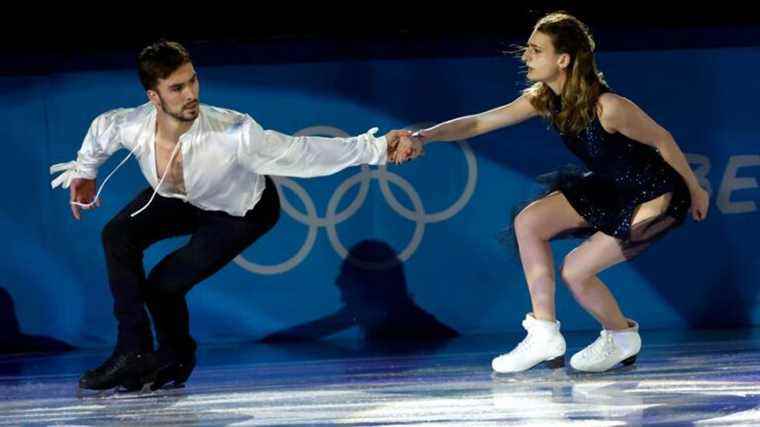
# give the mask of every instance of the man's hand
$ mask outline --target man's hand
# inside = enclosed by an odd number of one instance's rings
[[[384,136],[387,142],[388,158],[389,161],[393,161],[396,154],[397,149],[402,138],[411,136],[412,132],[407,130],[391,130]]]
[[[70,203],[72,214],[75,219],[80,220],[80,209],[87,210],[96,208],[100,206],[100,200],[97,200],[93,203],[96,193],[96,179],[75,178],[71,181],[70,188]]]
[[[395,149],[393,158],[390,160],[397,164],[405,162],[416,158],[420,156],[424,153],[423,143],[421,139],[416,137],[413,135],[406,135],[401,137]]]

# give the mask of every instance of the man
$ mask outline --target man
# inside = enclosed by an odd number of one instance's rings
[[[150,102],[135,108],[114,110],[100,115],[93,121],[75,161],[51,166],[51,173],[64,171],[51,185],[70,189],[72,215],[79,221],[81,211],[99,207],[99,192],[95,193],[97,168],[119,148],[128,148],[135,155],[150,187],[143,191],[106,225],[102,234],[110,288],[114,299],[114,312],[118,325],[118,339],[113,354],[100,366],[84,373],[79,380],[80,389],[105,390],[120,386],[139,388],[150,382],[154,390],[169,382],[179,385],[185,382],[194,368],[196,344],[189,332],[188,310],[185,295],[193,286],[215,273],[274,226],[279,216],[279,200],[272,182],[266,175],[305,177],[328,175],[350,166],[365,164],[384,164],[401,137],[410,135],[402,131],[392,131],[379,139],[374,136],[375,129],[353,138],[293,137],[263,128],[247,114],[199,104],[199,81],[187,50],[176,42],[160,41],[144,49],[137,58],[140,78]],[[158,241],[180,235],[191,235],[190,241],[167,256],[146,276],[142,262],[144,250]],[[150,320],[146,312],[146,305],[156,331],[159,349],[154,352]]]

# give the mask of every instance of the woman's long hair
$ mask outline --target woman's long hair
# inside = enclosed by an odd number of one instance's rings
[[[554,12],[540,19],[536,25],[535,30],[547,35],[551,38],[555,51],[559,54],[569,54],[570,62],[566,69],[567,78],[561,94],[561,106],[554,106],[554,94],[544,82],[538,82],[525,89],[523,93],[528,95],[534,108],[556,128],[563,133],[577,135],[593,121],[596,116],[596,108],[598,99],[606,85],[602,74],[598,71],[594,57],[595,43],[587,26],[575,17],[562,12]]]

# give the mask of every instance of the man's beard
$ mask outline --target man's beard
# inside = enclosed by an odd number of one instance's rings
[[[169,110],[166,105],[162,97],[159,95],[160,102],[162,110],[168,115],[172,117],[181,122],[191,122],[195,120],[198,116],[199,112],[198,106],[198,100],[194,101],[190,104],[196,104],[196,113],[191,117],[183,116],[182,113],[187,105],[183,106],[180,112],[174,112]]]

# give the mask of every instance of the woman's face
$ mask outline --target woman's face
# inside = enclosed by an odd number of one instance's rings
[[[567,55],[556,53],[550,36],[536,30],[531,35],[527,43],[527,46],[521,58],[527,68],[527,79],[534,82],[546,82],[554,80],[563,73]]]

